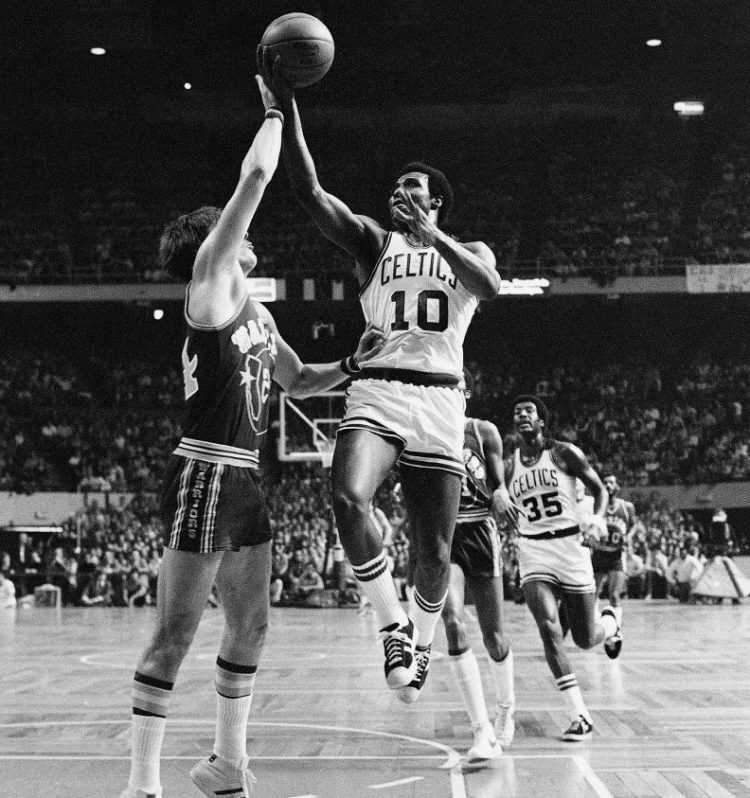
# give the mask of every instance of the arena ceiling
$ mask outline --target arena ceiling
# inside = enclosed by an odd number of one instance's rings
[[[63,6],[46,0],[13,0],[5,6],[0,36],[0,64],[4,77],[0,100],[5,103],[132,99],[146,93],[179,93],[187,80],[197,90],[208,92],[245,91],[252,73],[252,52],[268,21],[293,9],[320,15],[334,33],[337,46],[336,65],[323,84],[311,91],[343,103],[379,101],[454,101],[501,102],[508,91],[529,87],[618,85],[633,91],[661,91],[699,95],[744,92],[750,83],[750,4],[743,0],[621,0],[618,4],[601,0],[538,0],[528,3],[494,0],[230,0],[68,0]],[[106,47],[107,55],[96,59],[89,51],[92,46]],[[646,47],[647,38],[662,39],[660,48]]]

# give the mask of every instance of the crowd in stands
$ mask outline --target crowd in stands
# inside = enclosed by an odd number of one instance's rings
[[[130,503],[119,505],[93,500],[64,522],[61,534],[6,533],[6,550],[0,552],[0,606],[14,606],[17,600],[32,600],[35,588],[48,584],[58,588],[63,606],[143,607],[155,605],[159,564],[166,536],[153,494],[136,494]],[[272,541],[271,603],[286,606],[361,606],[356,582],[345,561],[333,525],[328,472],[318,463],[286,464],[280,480],[266,484]],[[651,600],[672,597],[686,602],[709,559],[717,553],[706,528],[688,512],[672,509],[659,494],[648,494],[637,500],[637,518],[627,550],[628,595],[632,598]],[[384,537],[392,572],[402,598],[406,599],[409,565],[408,520],[395,471],[379,490],[374,508],[374,520]],[[503,528],[503,577],[506,600],[524,601],[519,588],[517,540]],[[727,543],[721,553],[740,554],[744,548],[727,524]]]
[[[565,278],[585,275],[604,285],[619,275],[650,275],[684,271],[685,262],[747,262],[750,257],[750,213],[746,201],[750,145],[742,129],[715,151],[699,146],[700,135],[677,120],[655,122],[564,118],[552,127],[525,130],[455,136],[446,131],[437,142],[431,132],[414,132],[408,150],[400,137],[369,129],[354,137],[337,131],[310,132],[324,185],[361,212],[383,215],[391,172],[416,155],[443,167],[455,186],[457,205],[448,230],[462,239],[482,239],[492,247],[505,274],[537,273]],[[30,136],[9,143],[0,158],[6,212],[0,222],[0,278],[9,283],[82,282],[155,282],[169,279],[156,262],[158,238],[163,225],[178,214],[207,203],[221,204],[232,191],[247,130],[228,130],[197,143],[185,139],[184,131],[144,126],[124,142],[115,122],[101,122],[97,138],[76,129],[60,129],[55,140]],[[284,174],[273,181],[251,232],[260,258],[258,274],[349,269],[348,259],[320,235],[291,197]]]
[[[40,490],[150,492],[158,490],[169,453],[180,436],[181,377],[172,366],[160,361],[109,361],[106,368],[96,356],[73,360],[7,355],[0,359],[0,490],[22,493]],[[586,364],[559,366],[541,373],[534,389],[549,404],[555,435],[582,447],[598,471],[616,474],[622,484],[643,488],[653,485],[714,483],[750,480],[750,367],[740,351],[721,362],[663,363],[621,360],[599,369]],[[470,361],[466,364],[475,376],[475,414],[493,421],[501,431],[507,431],[512,398],[527,384],[517,363],[498,373]],[[328,514],[313,506],[306,512],[314,534],[325,536]],[[505,444],[510,452],[516,441],[510,433]],[[295,498],[299,504],[311,500],[305,495]]]

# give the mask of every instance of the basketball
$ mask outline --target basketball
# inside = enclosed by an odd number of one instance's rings
[[[261,45],[268,47],[273,59],[280,55],[281,60],[280,69],[282,77],[295,87],[309,86],[319,81],[328,71],[333,63],[334,53],[334,44],[332,36],[326,25],[314,16],[304,13],[289,13],[274,20],[266,29],[261,40]]]

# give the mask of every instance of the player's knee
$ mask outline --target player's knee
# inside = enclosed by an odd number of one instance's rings
[[[178,665],[182,662],[187,654],[193,639],[193,631],[176,624],[174,627],[158,629],[147,652],[147,660],[158,663],[160,668],[168,669]]]
[[[418,550],[419,564],[425,570],[431,573],[442,573],[450,567],[450,548],[445,540],[438,538],[434,538],[427,542],[420,540]]]
[[[571,629],[571,634],[573,641],[577,647],[586,650],[593,648],[598,643],[595,629]]]
[[[558,620],[549,618],[538,623],[539,632],[544,644],[549,646],[558,647],[563,645],[563,638],[562,629]]]
[[[350,525],[366,518],[369,513],[370,497],[365,495],[363,491],[347,485],[338,485],[334,487],[332,501],[337,524],[346,528]]]
[[[499,631],[494,631],[489,634],[483,635],[483,640],[486,650],[493,661],[499,662],[505,659],[509,653],[510,647],[508,639]]]

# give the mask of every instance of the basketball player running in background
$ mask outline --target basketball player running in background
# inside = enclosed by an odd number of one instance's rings
[[[155,630],[137,665],[133,686],[131,767],[128,785],[121,798],[161,798],[160,756],[168,704],[178,671],[192,641],[213,585],[218,589],[226,619],[215,668],[216,704],[216,734],[213,754],[190,770],[191,779],[206,796],[248,796],[254,779],[247,767],[246,728],[256,671],[267,629],[271,564],[271,534],[258,471],[260,449],[266,438],[272,378],[293,396],[305,396],[335,387],[346,378],[340,364],[304,365],[281,337],[268,310],[248,297],[246,277],[258,260],[245,234],[279,159],[283,117],[275,111],[267,115],[243,161],[238,187],[224,209],[204,207],[171,223],[162,235],[160,254],[165,269],[188,283],[185,302],[187,332],[182,357],[186,406],[185,433],[169,461],[161,493],[161,513],[169,536],[160,566]],[[367,331],[349,365],[376,354],[383,341],[377,333]]]
[[[613,609],[619,625],[622,623],[622,614],[621,597],[626,590],[625,557],[626,546],[629,541],[636,519],[635,505],[618,496],[620,487],[615,475],[610,474],[603,478],[609,497],[605,513],[606,533],[598,539],[590,542],[592,561],[595,578],[597,599],[599,598],[604,581],[606,580],[609,604]],[[609,657],[617,656],[621,642],[615,652],[615,646],[604,646]]]
[[[293,90],[279,77],[279,62],[262,46],[258,53],[261,73],[280,103],[287,120],[283,140],[284,157],[294,194],[324,235],[353,257],[365,320],[386,334],[386,346],[359,374],[347,392],[346,412],[337,434],[332,473],[334,511],[343,544],[361,588],[375,609],[384,643],[386,681],[393,690],[410,686],[409,696],[420,689],[427,672],[430,647],[448,589],[450,548],[464,472],[462,454],[465,399],[461,390],[464,336],[480,299],[494,299],[501,285],[493,253],[483,242],[459,243],[440,230],[452,207],[452,190],[443,173],[422,163],[408,163],[395,178],[389,202],[391,231],[369,217],[357,214],[321,186],[305,140]],[[418,544],[415,584],[416,610],[411,620],[402,608],[386,563],[382,542],[369,517],[369,506],[376,490],[396,463],[401,465],[403,493]]]
[[[527,604],[538,626],[548,664],[568,707],[570,723],[562,738],[566,741],[584,740],[591,735],[593,725],[563,644],[563,631],[558,610],[558,600],[563,604],[573,640],[578,647],[588,649],[605,640],[609,643],[619,635],[619,626],[612,608],[606,608],[597,620],[595,608],[595,588],[590,553],[582,544],[580,520],[576,497],[576,478],[580,479],[594,498],[594,512],[584,533],[597,535],[605,533],[604,513],[607,501],[607,490],[581,450],[572,444],[546,438],[544,434],[548,418],[547,408],[537,396],[520,395],[513,402],[513,426],[522,439],[520,445],[506,462],[506,482],[511,500],[524,511],[519,520],[519,561],[521,585]]]
[[[458,517],[451,550],[451,571],[448,595],[442,614],[448,646],[449,664],[471,722],[474,739],[466,757],[470,763],[495,758],[513,741],[515,728],[514,716],[515,708],[513,654],[503,630],[503,588],[500,537],[493,513],[504,518],[509,531],[517,527],[519,511],[510,501],[504,480],[502,439],[496,426],[489,421],[466,417],[463,452],[466,474],[463,482]],[[484,644],[489,656],[496,697],[496,716],[493,730],[487,711],[478,662],[469,644],[464,610],[466,584],[470,587]],[[471,374],[465,370],[466,392],[469,401],[473,382]]]

